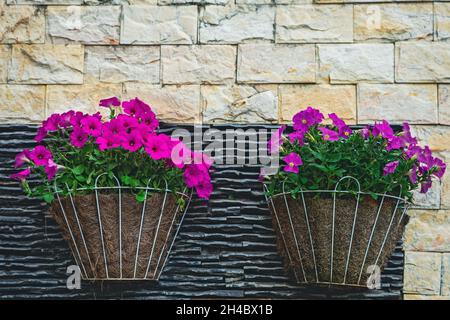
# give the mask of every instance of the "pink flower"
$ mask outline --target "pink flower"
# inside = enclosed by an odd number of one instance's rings
[[[414,156],[418,156],[420,154],[422,150],[419,146],[413,145],[409,145],[407,150],[404,152],[407,159],[413,158]]]
[[[72,145],[78,148],[82,148],[87,141],[88,139],[88,134],[81,129],[77,127],[76,126],[70,135],[70,141]]]
[[[290,141],[292,144],[296,142],[294,141],[298,141],[298,142],[301,147],[304,143],[304,138],[305,132],[301,131],[295,131],[293,132],[288,134],[288,137]]]
[[[185,164],[191,163],[192,159],[191,158],[191,151],[183,142],[179,141],[178,142],[174,142],[171,152],[170,164],[178,168],[183,168]]]
[[[61,120],[61,115],[56,113],[54,114],[53,114],[43,122],[43,126],[46,131],[54,131],[58,130]]]
[[[363,138],[363,139],[367,140],[370,136],[371,132],[371,128],[370,125],[366,125],[360,132]]]
[[[205,199],[209,199],[210,196],[213,190],[213,187],[211,181],[208,179],[203,179],[202,181],[195,186],[196,191],[199,198]]]
[[[158,128],[159,124],[158,120],[156,118],[155,114],[151,111],[149,112],[140,114],[138,119],[140,123],[142,123],[146,125],[149,129],[153,131]]]
[[[16,155],[14,167],[16,168],[20,167],[25,164],[24,163],[32,161],[30,159],[30,150],[28,149],[26,149]]]
[[[38,129],[37,134],[34,139],[36,142],[40,142],[45,138],[47,134],[47,130],[43,127],[42,126]]]
[[[294,152],[291,153],[287,155],[288,156],[283,157],[283,160],[287,165],[282,169],[286,172],[298,173],[299,171],[298,166],[303,164],[302,160],[300,156]]]
[[[61,127],[65,128],[71,126],[71,120],[74,115],[75,115],[75,111],[71,110],[70,110],[66,112],[61,114],[60,125]]]
[[[411,169],[409,176],[409,179],[411,183],[416,184],[417,182],[417,166],[414,165]]]
[[[403,125],[403,130],[401,136],[402,140],[407,144],[417,144],[417,139],[411,135],[411,132],[409,124],[406,122],[404,122]]]
[[[286,125],[283,125],[273,134],[268,142],[268,148],[271,154],[276,153],[278,152],[280,147],[283,143],[283,139],[282,135],[285,129],[286,129]]]
[[[170,158],[171,154],[171,140],[169,136],[162,134],[158,135],[155,135],[150,137],[146,143],[145,147],[145,151],[150,155],[152,159],[157,160],[165,158]]]
[[[51,159],[50,158],[45,166],[45,171],[47,175],[48,180],[51,181],[55,176],[58,169],[58,167],[55,162]]]
[[[124,101],[122,104],[125,113],[131,116],[138,116],[144,113],[150,112],[151,108],[145,103],[136,97],[136,98],[133,99],[128,101]]]
[[[383,170],[383,175],[388,175],[394,173],[399,163],[399,161],[394,161],[387,163]]]
[[[190,188],[194,187],[198,185],[204,181],[204,179],[208,179],[209,181],[209,175],[208,170],[204,164],[199,164],[191,163],[193,164],[188,164],[186,165],[185,170],[183,174],[184,180],[187,186]]]
[[[431,179],[429,179],[421,183],[421,186],[420,193],[427,193],[430,188],[432,187],[432,183]]]
[[[391,151],[389,150],[394,150],[399,149],[403,147],[404,147],[404,141],[400,138],[396,136],[394,136],[389,140],[387,145],[386,150]]]
[[[137,151],[142,145],[140,137],[137,133],[131,133],[123,136],[121,143],[121,146],[126,150],[133,152]]]
[[[116,119],[118,120],[121,125],[124,132],[130,133],[132,129],[138,126],[138,124],[139,124],[137,119],[125,114],[120,114]]]
[[[375,123],[374,127],[372,131],[373,136],[380,136],[380,135],[384,138],[389,140],[393,138],[394,136],[394,132],[390,125],[388,121],[384,120],[383,119],[382,123]]]
[[[120,141],[118,138],[111,134],[103,134],[103,135],[96,138],[96,143],[98,144],[100,152],[108,149],[116,148],[120,145],[119,142]]]
[[[15,174],[13,174],[9,177],[12,179],[20,181],[23,181],[30,175],[31,171],[28,167],[27,169],[21,171]]]
[[[305,132],[312,126],[321,123],[324,118],[323,114],[317,109],[311,108],[313,107],[307,106],[309,107],[305,110],[301,111],[295,115],[294,114],[293,121],[293,126],[294,130],[304,131]]]
[[[117,107],[121,105],[121,101],[116,97],[111,97],[109,98],[108,98],[100,100],[99,105],[99,106],[108,108],[113,107]]]
[[[47,164],[48,160],[52,158],[52,154],[51,153],[46,147],[38,145],[30,153],[30,159],[38,166],[43,166]]]
[[[95,116],[88,116],[86,117],[85,117],[81,120],[82,130],[86,133],[96,137],[100,135],[102,131],[102,124],[100,120]]]
[[[446,165],[442,160],[438,158],[434,158],[432,163],[432,167],[436,169],[436,170],[434,173],[435,176],[440,179],[441,178],[442,178],[446,170]]]
[[[339,140],[339,136],[338,133],[333,130],[328,129],[324,127],[320,127],[319,130],[320,130],[322,134],[322,138],[327,141],[335,141]]]
[[[71,117],[70,122],[73,127],[80,127],[82,126],[81,121],[86,115],[79,111],[76,111]]]

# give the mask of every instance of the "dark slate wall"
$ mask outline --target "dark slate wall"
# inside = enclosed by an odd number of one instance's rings
[[[22,125],[0,125],[0,298],[129,298],[152,299],[191,298],[329,298],[370,298],[401,299],[403,268],[403,254],[399,245],[382,276],[382,290],[313,288],[295,285],[284,274],[280,257],[277,253],[270,215],[261,190],[261,186],[257,180],[259,169],[254,166],[223,165],[214,167],[213,181],[215,190],[209,204],[194,198],[159,283],[144,281],[82,283],[82,290],[67,290],[65,268],[74,263],[68,249],[52,219],[47,215],[45,204],[25,197],[17,183],[9,180],[14,155],[26,147],[32,147],[35,127]]]

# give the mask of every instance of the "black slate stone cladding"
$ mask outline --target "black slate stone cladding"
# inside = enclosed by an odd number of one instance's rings
[[[68,248],[54,222],[46,212],[46,205],[23,195],[18,183],[10,180],[14,155],[25,147],[33,147],[36,127],[32,125],[0,125],[0,299],[52,298],[63,299],[126,298],[153,299],[226,298],[244,298],[349,299],[353,298],[400,299],[402,291],[403,267],[403,253],[399,244],[382,276],[382,290],[321,288],[296,285],[285,276],[281,259],[277,252],[271,219],[258,178],[259,170],[257,166],[222,165],[214,167],[213,180],[215,190],[209,203],[196,199],[192,202],[159,283],[141,281],[119,282],[82,282],[81,290],[68,290],[66,286],[66,268],[74,263]],[[247,126],[217,126],[218,129],[250,128]],[[171,131],[171,126],[165,126],[165,130]],[[251,126],[256,129],[266,126]]]

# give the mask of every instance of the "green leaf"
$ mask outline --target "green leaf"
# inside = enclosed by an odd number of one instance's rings
[[[79,175],[83,173],[85,169],[85,166],[83,165],[80,165],[76,166],[76,167],[72,169],[72,171],[75,175]]]
[[[50,203],[54,200],[54,197],[52,193],[46,193],[45,195],[44,193],[42,197],[45,202]]]
[[[144,192],[143,190],[139,192],[136,196],[136,200],[139,202],[144,202],[146,196],[145,194],[145,190]]]

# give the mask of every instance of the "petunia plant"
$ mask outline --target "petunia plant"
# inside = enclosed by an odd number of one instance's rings
[[[145,199],[145,191],[139,188],[148,186],[154,188],[163,189],[167,187],[174,192],[183,192],[186,188],[194,188],[199,198],[208,199],[213,191],[209,171],[212,161],[205,155],[192,151],[181,141],[162,133],[158,133],[159,122],[150,106],[137,98],[121,102],[117,97],[100,100],[100,107],[109,109],[109,119],[104,119],[100,113],[88,114],[71,110],[61,114],[53,114],[39,127],[35,140],[38,144],[35,148],[24,150],[16,156],[15,167],[22,170],[10,177],[20,181],[27,195],[41,198],[48,202],[53,201],[55,186],[66,196],[67,190],[88,192],[95,187],[96,178],[101,175],[98,181],[98,186],[107,187],[117,186],[114,176],[118,178],[121,185],[129,187],[139,202]],[[29,183],[27,179],[32,174],[36,174],[36,179]]]
[[[269,151],[274,155],[279,154],[280,167],[276,174],[261,176],[268,189],[268,195],[275,195],[284,191],[291,193],[295,198],[301,190],[332,190],[340,179],[345,176],[351,176],[359,180],[362,192],[369,192],[375,199],[377,194],[393,194],[412,199],[413,191],[420,188],[420,193],[425,193],[432,187],[433,177],[441,179],[446,169],[446,164],[440,159],[433,156],[428,146],[420,147],[416,138],[412,136],[409,124],[404,122],[401,132],[396,133],[386,120],[369,125],[359,130],[352,130],[343,120],[333,113],[328,115],[333,125],[323,125],[324,116],[319,110],[309,107],[293,116],[293,131],[285,135],[286,125],[281,126],[269,141]],[[355,190],[354,182],[346,179],[341,187],[350,190]]]

